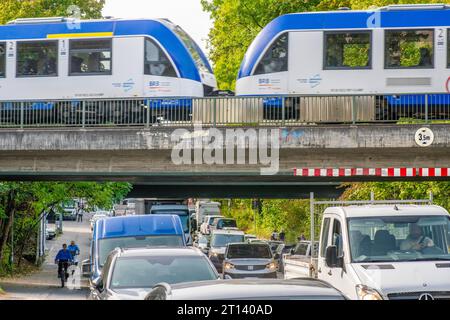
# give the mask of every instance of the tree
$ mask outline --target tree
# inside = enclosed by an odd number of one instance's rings
[[[392,1],[384,0],[312,0],[308,1],[300,0],[201,0],[204,10],[209,13],[214,23],[213,27],[210,31],[209,38],[210,57],[213,62],[216,76],[221,89],[229,89],[234,90],[238,71],[245,54],[250,44],[260,31],[271,21],[280,15],[295,12],[336,10],[341,7],[348,7],[352,9],[367,9],[375,6],[379,7],[391,4],[412,3],[423,3],[423,0],[396,0]],[[348,51],[348,55],[354,59],[361,59],[356,54],[355,48]],[[450,0],[429,0],[428,3],[450,3]],[[361,62],[352,60],[349,64]],[[364,56],[364,51],[360,53]]]
[[[80,18],[88,19],[99,18],[101,17],[101,13],[105,3],[105,0],[2,0],[0,3],[0,23],[3,24],[9,21],[19,18],[47,17],[54,16],[77,16],[78,10],[73,10],[77,7],[79,8]]]
[[[113,204],[124,198],[131,189],[131,185],[124,183],[92,183],[88,182],[74,183],[32,182],[9,182],[5,183],[0,183],[0,271],[7,262],[11,254],[14,254],[19,267],[27,245],[35,243],[31,239],[34,239],[40,222],[45,217],[45,213],[52,211],[60,211],[63,203],[76,198],[82,198],[90,208],[99,207],[107,209],[111,209]],[[10,235],[14,227],[14,253],[9,246]]]

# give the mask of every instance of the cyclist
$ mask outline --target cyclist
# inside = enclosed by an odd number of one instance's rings
[[[67,249],[71,253],[73,261],[75,265],[78,265],[78,260],[77,262],[76,256],[80,254],[80,250],[78,246],[74,243],[76,242],[72,240],[70,245],[69,245]]]
[[[70,263],[73,262],[73,258],[71,253],[70,252],[67,248],[67,244],[63,244],[62,248],[58,253],[55,258],[55,264],[58,264],[58,278],[61,278],[61,275],[64,269],[64,271],[65,279],[61,279],[62,281],[62,287],[64,287],[64,281],[66,281],[69,275],[67,271]]]

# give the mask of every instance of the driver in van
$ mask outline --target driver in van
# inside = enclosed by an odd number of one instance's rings
[[[419,251],[424,249],[428,247],[432,247],[435,245],[434,244],[433,240],[423,235],[422,229],[416,224],[411,224],[409,228],[409,234],[407,238],[401,244],[400,249],[403,251],[407,251],[414,250]]]

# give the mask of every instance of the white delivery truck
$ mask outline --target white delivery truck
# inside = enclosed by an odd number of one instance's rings
[[[200,230],[200,227],[202,223],[203,223],[206,216],[221,216],[220,208],[221,204],[219,202],[203,201],[197,201],[196,206],[196,218],[198,230]]]
[[[349,299],[372,300],[427,300],[450,299],[450,215],[443,207],[427,205],[393,205],[370,205],[364,206],[330,207],[325,210],[322,222],[318,255],[316,263],[308,266],[303,263],[296,265],[288,255],[284,257],[285,277],[290,279],[307,276],[311,268],[313,276],[325,281],[339,290]]]

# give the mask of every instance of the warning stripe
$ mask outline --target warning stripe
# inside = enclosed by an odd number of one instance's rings
[[[450,168],[294,168],[294,176],[309,177],[343,177],[364,176],[387,177],[450,177]]]

